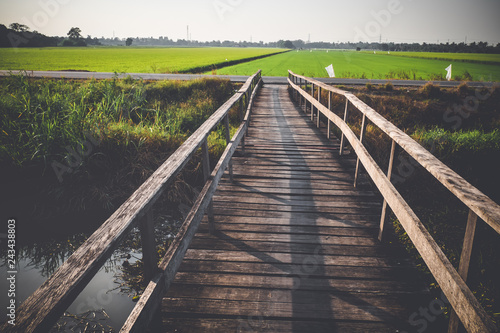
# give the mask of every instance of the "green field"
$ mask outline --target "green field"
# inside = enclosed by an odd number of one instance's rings
[[[298,74],[313,77],[327,77],[326,66],[333,64],[337,78],[393,79],[424,80],[444,80],[446,75],[445,68],[453,64],[453,80],[500,81],[500,55],[492,54],[470,54],[407,52],[381,52],[329,50],[304,50],[287,52],[256,60],[248,60],[256,57],[286,51],[282,49],[250,48],[169,48],[147,47],[107,47],[65,48],[50,48],[0,49],[0,69],[7,70],[80,70],[96,72],[163,73],[173,73],[204,72],[208,74],[242,75],[249,76],[261,68],[264,76],[287,76],[288,68]]]
[[[434,59],[438,60],[457,61],[462,61],[467,62],[489,64],[493,64],[500,65],[500,54],[488,54],[466,53],[450,53],[428,52],[389,52],[393,55],[410,57],[415,58]]]
[[[313,77],[327,77],[326,66],[333,64],[336,76],[342,78],[390,79],[431,80],[442,80],[446,75],[445,68],[453,63],[453,78],[460,80],[467,79],[462,75],[467,71],[474,81],[500,81],[500,65],[457,61],[415,58],[408,55],[402,56],[397,54],[378,51],[376,53],[370,52],[319,50],[294,51],[263,59],[227,67],[217,71],[218,74],[249,75],[259,69],[263,70],[263,75],[270,76],[286,76],[288,68],[298,74]],[[481,55],[480,59],[495,59],[500,62],[500,55]],[[475,55],[451,54],[445,55],[470,59]],[[413,56],[435,56],[435,53],[414,53]]]
[[[281,49],[255,48],[167,48],[145,47],[96,47],[68,48],[59,47],[55,48],[36,48],[0,49],[0,70],[81,70],[97,72],[110,72],[151,73],[170,73],[185,72],[198,67],[205,67],[215,65],[219,68],[230,62],[285,51]]]

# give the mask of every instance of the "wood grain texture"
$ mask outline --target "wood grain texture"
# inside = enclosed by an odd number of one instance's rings
[[[252,331],[261,331],[250,318],[257,318],[272,331],[300,332],[304,331],[329,332],[337,330],[370,332],[403,330],[412,331],[407,322],[409,315],[422,304],[426,291],[415,277],[415,267],[390,246],[379,243],[377,237],[382,198],[360,177],[359,188],[352,188],[356,160],[349,156],[338,157],[339,141],[325,139],[325,127],[318,129],[307,114],[292,103],[284,86],[265,86],[256,99],[244,156],[233,157],[233,183],[227,175],[222,179],[213,199],[217,232],[212,236],[203,221],[162,304],[163,327],[157,330],[182,332],[212,330],[220,332],[232,332],[254,327]]]
[[[298,90],[302,96],[316,107],[342,131],[369,175],[400,222],[453,307],[466,329],[470,332],[497,332],[496,327],[458,273],[451,264],[422,223],[382,171],[350,128],[342,119],[320,104],[310,95],[289,81],[292,88]],[[377,113],[365,105],[363,112]],[[382,125],[395,127],[384,119],[379,116],[386,123]],[[426,151],[415,142],[420,151]],[[451,174],[451,170],[447,170],[442,171]],[[425,158],[430,155],[427,151]],[[398,132],[406,135],[396,128]],[[356,106],[363,109],[362,105]],[[375,122],[367,114],[368,118]],[[396,138],[391,136],[398,143]]]

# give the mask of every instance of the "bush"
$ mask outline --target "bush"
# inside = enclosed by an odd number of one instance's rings
[[[394,89],[394,87],[392,83],[391,82],[387,82],[384,87],[385,87],[385,90],[390,92],[391,91],[395,90]]]
[[[441,94],[441,90],[439,86],[432,84],[434,83],[429,82],[424,85],[424,86],[420,88],[420,93],[426,97],[427,98],[431,98],[431,99],[435,98],[439,98]]]

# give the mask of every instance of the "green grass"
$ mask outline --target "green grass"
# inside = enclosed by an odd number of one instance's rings
[[[241,75],[250,76],[261,68],[264,76],[287,76],[287,70],[291,69],[295,73],[311,77],[327,77],[325,67],[333,63],[337,78],[436,80],[444,80],[446,74],[445,67],[453,63],[453,80],[500,81],[500,55],[409,52],[368,52],[342,51],[334,50],[292,51],[252,61],[244,61],[252,58],[284,51],[283,49],[249,48],[168,48],[146,47],[106,47],[60,48],[36,48],[0,49],[0,69],[7,70],[81,70],[97,72],[168,73],[203,72],[207,74]]]
[[[219,68],[227,63],[284,51],[283,49],[253,48],[167,48],[145,47],[93,47],[71,48],[59,47],[55,48],[0,48],[0,70],[81,70],[97,72],[110,72],[151,73],[173,73],[189,71],[196,68],[211,67]]]
[[[451,53],[429,52],[389,52],[393,55],[408,57],[416,58],[433,59],[451,61],[459,61],[476,63],[491,64],[500,65],[500,54],[488,54],[466,53]]]
[[[227,67],[216,71],[220,74],[250,75],[260,68],[265,76],[287,76],[287,69],[291,70],[297,74],[313,77],[328,77],[325,69],[328,65],[333,64],[336,76],[340,78],[389,79],[432,80],[443,80],[446,75],[445,68],[450,65],[450,60],[419,59],[377,51],[377,54],[365,52],[346,51],[306,50],[285,53],[262,59]],[[474,81],[500,81],[500,66],[495,64],[470,63],[461,61],[453,62],[453,76],[460,80],[467,77],[468,72]],[[471,57],[471,55],[454,54],[455,57]],[[428,53],[429,57],[433,57],[434,53]],[[498,60],[498,56],[492,57]]]

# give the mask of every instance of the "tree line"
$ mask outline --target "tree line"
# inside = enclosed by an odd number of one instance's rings
[[[455,43],[394,43],[340,42],[336,43],[322,42],[306,42],[302,40],[283,40],[265,43],[261,41],[255,42],[241,41],[217,40],[201,42],[202,41],[180,39],[174,40],[162,35],[158,38],[148,37],[129,37],[125,39],[115,38],[92,38],[89,34],[85,39],[82,35],[82,31],[77,27],[72,27],[65,37],[50,37],[35,31],[31,31],[28,26],[17,23],[12,23],[7,27],[0,23],[0,47],[44,47],[67,46],[78,46],[83,47],[89,45],[130,46],[180,46],[203,47],[262,47],[296,49],[339,49],[397,51],[428,52],[473,53],[495,53],[500,54],[500,43],[491,46],[487,42]]]

